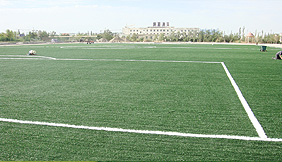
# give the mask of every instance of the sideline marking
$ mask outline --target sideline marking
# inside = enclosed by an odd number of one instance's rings
[[[211,63],[218,64],[220,63],[225,71],[225,72],[229,79],[236,93],[248,116],[252,123],[258,134],[261,139],[268,139],[268,138],[263,128],[255,116],[247,102],[239,88],[228,69],[224,63],[225,62],[215,62],[195,61],[183,61],[163,60],[132,60],[112,59],[57,59],[52,57],[40,56],[19,55],[18,55],[0,55],[1,56],[23,57],[25,56],[29,58],[0,58],[1,59],[46,59],[66,61],[117,61],[136,62],[165,62],[170,63],[168,62],[177,63]]]
[[[221,63],[229,79],[237,94],[245,110],[248,115],[248,116],[256,130],[260,138],[267,138],[267,137],[261,125],[255,116],[248,104],[246,100],[243,96],[243,95],[235,81],[228,70],[223,61],[222,63]]]
[[[73,125],[58,123],[39,122],[37,121],[28,121],[12,119],[0,118],[0,121],[4,122],[17,123],[23,124],[40,125],[44,126],[63,127],[68,128],[83,129],[94,130],[103,131],[118,132],[129,133],[148,134],[162,135],[175,136],[185,137],[204,138],[223,139],[241,140],[252,141],[263,141],[278,142],[282,142],[282,139],[274,138],[270,138],[252,137],[242,136],[222,135],[216,135],[196,134],[186,133],[174,132],[154,131],[144,130],[140,130],[124,129],[120,128],[100,127],[95,127],[79,125]]]

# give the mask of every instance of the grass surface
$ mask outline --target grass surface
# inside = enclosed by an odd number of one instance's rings
[[[35,60],[0,60],[1,73],[0,78],[0,117],[15,119],[81,125],[143,130],[164,131],[172,131],[186,133],[249,136],[254,137],[258,136],[225,73],[220,64],[153,62],[97,61]],[[261,142],[220,139],[189,138],[155,135],[149,135],[85,130],[16,124],[0,122],[1,150],[5,150],[0,156],[0,160],[281,160],[281,142]],[[282,62],[270,59],[280,49],[268,48],[268,53],[260,53],[258,46],[212,45],[173,45],[151,44],[96,44],[92,45],[80,44],[69,44],[65,45],[7,46],[0,46],[0,55],[22,55],[31,49],[36,50],[39,56],[75,59],[114,59],[137,60],[167,60],[224,62],[241,90],[243,94],[265,131],[269,138],[282,138],[281,122],[282,116],[280,111],[281,103],[279,96],[282,89],[280,85],[282,78],[278,70]]]

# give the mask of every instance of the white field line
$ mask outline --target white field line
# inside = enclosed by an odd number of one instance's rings
[[[115,59],[57,59],[55,60],[68,61],[114,61],[129,62],[157,62],[172,63],[213,63],[217,64],[222,62],[216,62],[200,61],[182,61],[166,60],[131,60]]]
[[[39,60],[42,58],[0,58],[0,60]]]
[[[29,55],[0,55],[0,57],[27,57]]]
[[[10,58],[1,58],[0,56],[0,59],[18,59],[16,60],[25,59],[48,59],[62,61],[112,61],[129,62],[158,62],[175,63],[213,63],[218,64],[222,62],[217,62],[199,61],[183,61],[165,60],[133,60],[115,59],[59,59],[51,57],[42,56],[38,56],[20,55],[0,55],[1,56],[6,56]],[[16,57],[22,57],[20,58],[15,58]],[[11,58],[12,56],[13,58]]]
[[[56,60],[56,58],[43,56],[37,56],[43,58],[43,59],[47,59]]]
[[[243,96],[242,93],[239,88],[235,81],[228,70],[223,61],[222,63],[221,63],[229,79],[237,94],[245,110],[248,115],[248,116],[256,130],[260,138],[267,139],[267,137],[261,125],[255,116],[248,104],[246,100]]]
[[[263,141],[278,142],[282,142],[282,139],[274,138],[269,138],[253,137],[241,136],[221,135],[217,135],[197,134],[186,133],[174,132],[154,131],[144,130],[139,130],[127,129],[117,128],[101,127],[97,127],[78,125],[73,125],[58,123],[39,122],[37,121],[28,121],[12,119],[0,118],[0,121],[5,122],[15,123],[26,124],[37,125],[46,126],[61,127],[70,128],[81,129],[96,130],[101,131],[120,132],[129,133],[148,134],[162,135],[175,136],[185,137],[204,138],[223,139],[241,140],[252,141]]]
[[[116,47],[104,46],[64,46],[63,48],[63,46],[59,48],[64,49],[71,49],[69,48],[78,49],[87,49],[91,50],[108,49],[136,49],[149,48],[153,48],[170,49],[188,49],[193,48],[200,49],[198,48],[213,49],[231,49],[229,50],[238,49],[242,49],[240,48],[215,48],[209,47],[211,48],[201,47],[165,47],[149,46],[139,47],[123,46]]]
[[[41,59],[47,59],[56,60],[56,58],[43,56],[37,56],[31,55],[33,56],[29,55],[0,55],[0,59],[9,60],[22,60],[31,59],[29,60],[34,59],[36,60]]]

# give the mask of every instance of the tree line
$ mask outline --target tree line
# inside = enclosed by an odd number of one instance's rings
[[[225,34],[225,32],[213,29],[214,30],[200,30],[199,32],[195,32],[191,31],[188,33],[173,32],[169,35],[159,34],[161,35],[152,35],[149,39],[144,36],[139,36],[135,34],[126,37],[122,37],[125,41],[136,42],[143,42],[148,41],[146,42],[154,41],[165,42],[163,41],[170,42],[213,42],[242,43],[247,41],[254,43],[280,43],[280,35],[276,34],[264,33],[263,31],[260,33],[255,32],[254,36],[248,39],[246,38],[244,28],[240,28],[238,33]],[[109,30],[105,30],[101,33],[77,33],[75,37],[72,37],[67,34],[63,34],[59,35],[54,31],[50,32],[42,31],[31,31],[25,34],[18,31],[14,31],[7,29],[5,32],[0,33],[0,41],[9,42],[33,42],[31,41],[38,42],[43,41],[47,42],[52,40],[50,39],[58,39],[63,42],[70,41],[95,41],[103,39],[105,41],[109,41],[115,37],[118,37],[119,33],[114,33]],[[67,36],[69,37],[62,37]]]
[[[218,30],[200,30],[199,32],[195,32],[191,31],[188,33],[182,33],[178,32],[176,33],[172,32],[171,34],[166,36],[163,34],[156,35],[152,36],[149,38],[147,38],[143,36],[139,36],[136,34],[130,35],[125,38],[128,40],[134,42],[152,41],[156,41],[163,42],[163,41],[170,42],[217,42],[238,43],[242,43],[246,42],[255,43],[281,43],[280,40],[280,36],[279,34],[275,34],[265,33],[264,35],[262,30],[262,34],[260,34],[256,32],[254,36],[247,39],[247,38],[244,33],[243,34],[241,28],[238,33],[233,33],[227,34],[226,33]]]
[[[117,33],[114,33],[109,30],[105,30],[103,33],[99,33],[99,34],[91,32],[92,33],[78,33],[72,36],[69,35],[71,34],[66,33],[58,34],[54,31],[50,32],[38,30],[34,31],[31,31],[27,33],[22,33],[19,31],[13,31],[8,29],[4,32],[0,33],[0,41],[5,42],[48,42],[52,40],[53,39],[55,39],[61,42],[70,42],[93,41],[97,41],[97,40],[102,38],[106,40],[107,41],[109,41],[117,35]]]
[[[34,41],[48,41],[50,40],[50,36],[55,36],[56,34],[56,32],[52,31],[54,32],[39,31],[31,31],[26,34],[20,33],[20,31],[14,31],[7,29],[6,32],[4,32],[0,33],[0,41],[11,42],[17,42]]]

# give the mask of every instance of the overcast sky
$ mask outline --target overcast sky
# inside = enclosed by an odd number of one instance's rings
[[[26,31],[34,29],[37,30],[55,31],[58,33],[71,33],[86,32],[90,31],[97,32],[107,29],[117,32],[121,32],[123,27],[127,25],[132,25],[136,27],[145,27],[152,26],[153,22],[170,22],[170,25],[176,27],[196,27],[202,29],[219,29],[228,33],[238,33],[240,27],[246,26],[245,32],[261,32],[262,30],[266,33],[282,33],[281,16],[282,0],[0,0],[0,32],[4,32],[6,29]]]

